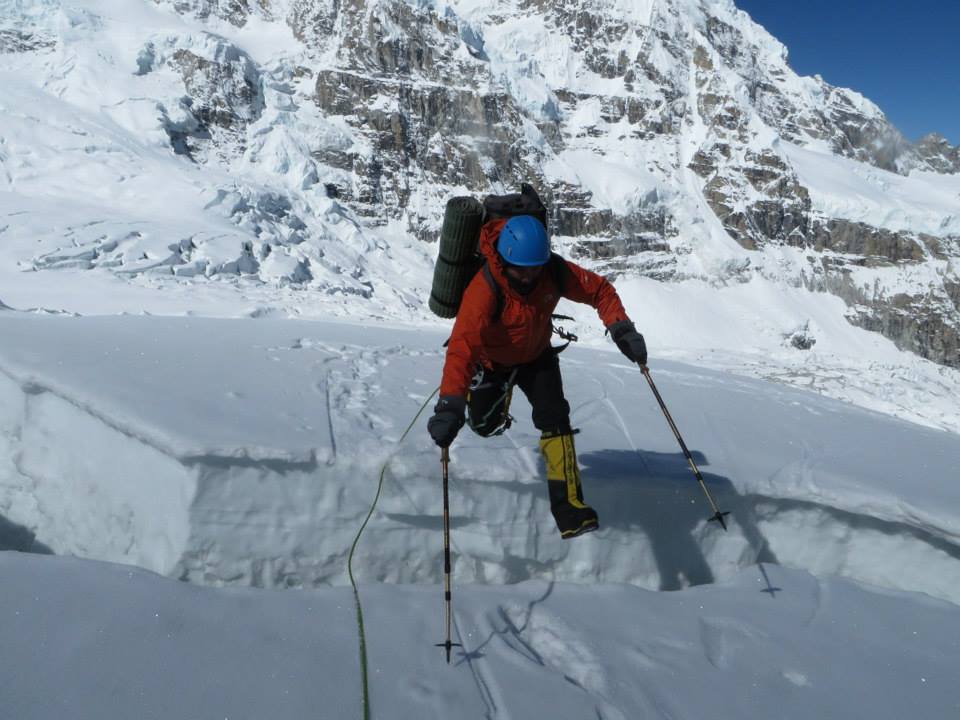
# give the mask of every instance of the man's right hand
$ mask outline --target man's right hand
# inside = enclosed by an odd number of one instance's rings
[[[441,396],[434,409],[434,414],[428,422],[428,431],[438,446],[445,449],[452,443],[465,421],[466,402],[464,398],[455,396]]]

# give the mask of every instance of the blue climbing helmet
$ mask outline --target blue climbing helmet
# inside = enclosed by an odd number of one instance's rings
[[[545,227],[537,218],[527,215],[511,217],[500,232],[497,248],[500,255],[508,264],[527,267],[544,265],[549,261],[551,253],[550,248],[550,243]]]

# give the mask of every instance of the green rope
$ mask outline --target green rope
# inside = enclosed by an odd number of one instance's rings
[[[352,544],[348,557],[347,569],[354,597],[359,635],[359,649],[361,669],[362,715],[363,720],[370,720],[370,709],[368,675],[368,667],[365,632],[362,608],[357,584],[353,572],[353,559],[355,551],[362,535],[375,510],[383,488],[386,472],[391,458],[389,456],[383,466],[380,473],[378,486],[374,500]],[[403,442],[429,403],[439,390],[438,386],[424,402],[411,422],[398,440],[397,445]]]

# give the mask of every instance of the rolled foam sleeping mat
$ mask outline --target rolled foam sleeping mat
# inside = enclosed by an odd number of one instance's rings
[[[452,197],[447,203],[440,235],[439,252],[435,268],[429,303],[430,309],[441,318],[454,318],[458,312],[464,290],[478,269],[477,254],[480,230],[483,223],[484,206],[472,196]]]

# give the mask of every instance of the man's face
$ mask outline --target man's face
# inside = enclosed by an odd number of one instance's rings
[[[543,266],[530,266],[530,267],[505,264],[504,268],[504,272],[512,288],[522,295],[528,294],[535,288],[543,270]]]

